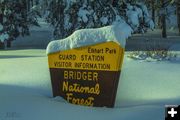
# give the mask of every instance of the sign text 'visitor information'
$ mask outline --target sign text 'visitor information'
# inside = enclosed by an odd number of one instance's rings
[[[113,42],[107,42],[90,46],[82,47],[74,49],[67,50],[54,53],[48,55],[49,66],[50,70],[52,86],[54,96],[60,96],[67,100],[70,103],[81,105],[90,106],[105,107],[103,106],[109,107],[113,107],[114,105],[117,90],[122,64],[124,53],[124,48],[121,48],[117,43]]]

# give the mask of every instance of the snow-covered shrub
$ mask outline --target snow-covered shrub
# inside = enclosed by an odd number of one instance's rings
[[[129,58],[137,60],[153,61],[160,61],[169,60],[167,61],[171,60],[169,61],[174,60],[176,60],[177,56],[177,54],[170,51],[164,50],[157,50],[155,51],[138,51],[130,52],[130,54],[128,56]]]
[[[170,51],[169,52],[170,46],[171,45],[162,45],[161,43],[157,43],[157,42],[153,44],[149,43],[151,41],[147,41],[145,44],[146,48],[145,49],[147,50],[143,51],[137,51],[129,52],[131,53],[127,56],[130,58],[138,60],[154,61],[170,60],[175,59],[177,56],[178,55],[174,53]]]

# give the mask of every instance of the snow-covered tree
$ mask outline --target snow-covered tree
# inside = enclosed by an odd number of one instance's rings
[[[172,19],[172,15],[176,15],[174,14],[177,13],[176,10],[177,7],[177,10],[178,11],[178,1],[180,0],[127,0],[125,1],[129,1],[133,3],[135,1],[141,2],[145,3],[149,11],[150,11],[151,17],[157,28],[163,29],[162,30],[162,37],[166,38],[167,37],[166,26],[167,26],[166,23],[168,21],[170,23]],[[177,19],[177,23],[179,20],[180,22],[180,20]],[[178,19],[178,13],[177,16]]]
[[[145,0],[146,3],[149,2],[150,9],[152,10],[152,16],[154,16],[154,20],[155,22],[155,11],[157,15],[156,18],[158,18],[159,19],[158,24],[162,30],[162,37],[166,38],[167,36],[167,30],[166,32],[167,26],[166,28],[167,21],[171,22],[171,18],[174,13],[175,13],[176,9],[176,1],[174,0],[159,0],[161,1],[155,0]],[[155,60],[167,60],[174,59],[176,56],[176,54],[173,54],[170,52],[169,51],[170,46],[165,46],[159,43],[153,44],[154,45],[147,43],[152,41],[147,41],[145,45],[146,45],[146,51],[142,51],[132,52],[130,55],[131,58],[135,59],[146,60],[150,59]],[[153,6],[154,4],[154,8]]]
[[[115,21],[116,21],[120,18],[125,20],[132,28],[135,32],[145,32],[146,28],[149,27],[153,28],[154,26],[149,14],[147,8],[144,4],[132,1],[125,1],[111,0],[113,1],[105,0],[50,0],[49,3],[47,11],[48,11],[47,20],[54,28],[54,35],[55,39],[63,38],[68,36],[78,29],[91,28],[96,28],[105,26],[110,25]]]
[[[169,21],[170,18],[172,14],[174,14],[176,11],[176,5],[174,4],[176,4],[175,0],[161,0],[160,3],[160,8],[159,12],[160,20],[162,31],[162,37],[166,38],[167,36],[167,31],[166,33],[167,29],[166,31],[167,27],[166,28],[167,24],[166,26],[167,23],[165,22]]]
[[[177,23],[178,21],[177,25],[178,23],[179,34],[180,36],[180,1],[178,0],[176,4],[177,6]]]
[[[7,47],[11,47],[10,46],[11,41],[15,40],[19,35],[25,36],[30,34],[29,31],[29,27],[32,25],[38,26],[37,19],[37,18],[39,15],[37,11],[33,9],[29,9],[28,11],[28,0],[0,0],[0,42],[2,47],[3,47],[5,42],[7,43]]]

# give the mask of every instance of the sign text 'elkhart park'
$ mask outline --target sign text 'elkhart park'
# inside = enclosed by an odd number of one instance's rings
[[[118,44],[114,42],[106,42],[102,43],[73,49],[56,52],[48,55],[48,59],[51,77],[52,86],[53,92],[53,96],[61,96],[70,103],[81,105],[89,106],[104,107],[104,106],[108,107],[112,107],[114,106],[117,89],[123,60],[124,54],[124,49]]]

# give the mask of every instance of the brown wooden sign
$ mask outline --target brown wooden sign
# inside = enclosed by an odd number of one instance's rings
[[[104,106],[109,107],[113,107],[114,105],[118,84],[121,70],[124,53],[124,48],[121,48],[117,43],[113,42],[108,42],[99,44],[69,50],[61,51],[48,55],[48,59],[51,77],[52,86],[53,92],[53,96],[61,96],[70,103],[81,105],[89,106],[104,107]]]

